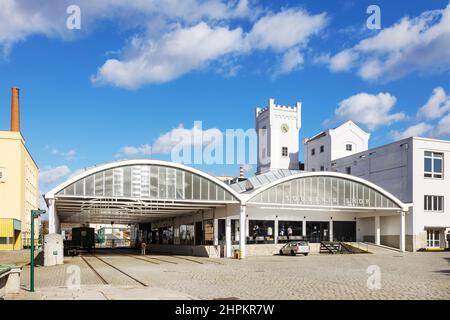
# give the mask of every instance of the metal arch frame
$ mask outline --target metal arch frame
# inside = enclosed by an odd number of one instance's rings
[[[412,204],[406,204],[390,193],[382,188],[368,181],[355,176],[336,172],[305,172],[292,175],[279,179],[268,184],[251,192],[251,193],[241,195],[242,205],[252,204],[251,200],[263,192],[285,182],[293,180],[311,177],[333,177],[345,179],[354,182],[359,183],[373,189],[381,194],[390,200],[399,207],[397,208],[391,208],[394,210],[396,209],[404,212],[408,211]],[[356,209],[357,207],[353,207]]]
[[[125,198],[88,198],[84,197],[80,199],[75,196],[55,196],[56,201],[54,207],[58,213],[60,218],[65,222],[86,221],[102,221],[103,224],[107,221],[117,221],[126,220],[130,222],[147,222],[157,219],[162,219],[196,213],[201,211],[225,206],[230,203],[239,203],[236,201],[229,202],[206,201],[181,201],[183,202],[169,200]]]
[[[181,164],[173,162],[149,159],[141,159],[137,160],[125,160],[113,162],[93,167],[67,180],[43,195],[48,206],[48,199],[54,199],[56,194],[72,184],[82,179],[103,171],[120,167],[138,165],[149,165],[162,166],[182,170],[202,177],[212,182],[221,187],[231,194],[239,202],[241,202],[241,195],[224,182],[209,174],[191,167]]]

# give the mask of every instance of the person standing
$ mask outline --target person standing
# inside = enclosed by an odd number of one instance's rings
[[[141,255],[144,256],[146,255],[146,247],[148,245],[144,242],[142,242],[141,245]]]
[[[273,230],[271,226],[270,225],[267,229],[267,235],[269,239],[272,239],[273,235]]]
[[[289,226],[288,231],[288,239],[290,239],[291,238],[293,234],[293,230],[291,226]]]

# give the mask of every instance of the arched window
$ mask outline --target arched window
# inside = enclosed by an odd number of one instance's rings
[[[102,197],[134,198],[145,199],[180,200],[230,201],[236,201],[236,198],[228,191],[217,183],[197,174],[184,170],[167,166],[159,165],[129,165],[127,166],[121,166],[97,172],[87,176],[71,184],[59,191],[56,195],[61,196]]]
[[[292,205],[319,206],[362,208],[373,208],[377,209],[392,208],[401,208],[395,202],[385,195],[371,187],[360,182],[336,176],[316,175],[296,178],[274,185],[260,192],[247,202],[252,203],[268,204],[272,203]]]

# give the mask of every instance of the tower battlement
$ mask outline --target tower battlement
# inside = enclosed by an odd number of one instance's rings
[[[302,103],[297,101],[295,106],[278,105],[275,103],[275,99],[271,98],[268,100],[268,104],[267,106],[263,108],[257,107],[256,110],[256,117],[257,117],[266,112],[270,110],[276,110],[287,111],[296,112],[296,113],[300,110],[301,110]]]
[[[258,133],[258,173],[262,173],[271,170],[285,169],[298,170],[299,137],[299,133],[301,126],[301,115],[302,103],[298,102],[293,106],[279,105],[275,103],[275,99],[270,98],[266,107],[262,108],[256,108],[256,129]]]

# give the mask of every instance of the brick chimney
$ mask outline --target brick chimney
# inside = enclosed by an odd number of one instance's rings
[[[18,132],[20,132],[20,125],[19,94],[19,88],[15,87],[12,88],[11,103],[11,131]]]

